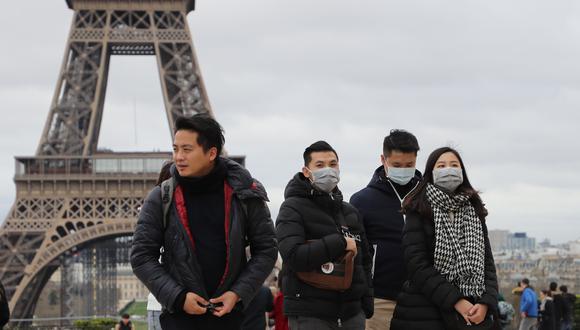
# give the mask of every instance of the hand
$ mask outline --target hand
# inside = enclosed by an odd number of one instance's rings
[[[470,321],[476,324],[480,324],[485,318],[487,314],[488,308],[488,306],[483,304],[475,304],[469,311],[468,313],[468,317]]]
[[[210,302],[214,304],[222,303],[224,305],[216,307],[213,313],[214,316],[221,317],[226,314],[230,313],[233,308],[240,298],[235,292],[231,291],[224,292],[224,294],[217,298],[210,299]]]
[[[209,303],[205,299],[192,292],[187,292],[184,304],[183,309],[187,314],[196,315],[201,315],[206,313],[206,308],[204,307]]]
[[[355,239],[348,237],[347,236],[346,241],[347,245],[346,246],[345,251],[352,251],[356,257],[357,252],[357,248]]]
[[[463,317],[466,323],[466,324],[471,325],[471,321],[469,319],[469,311],[475,306],[465,299],[460,299],[455,305],[454,307],[457,312]]]
[[[527,317],[527,313],[525,312],[521,312],[521,316],[522,318],[526,318]]]

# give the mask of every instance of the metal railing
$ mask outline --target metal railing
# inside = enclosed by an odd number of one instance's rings
[[[171,160],[171,153],[160,153],[133,154],[129,153],[120,153],[96,155],[88,157],[72,156],[50,156],[28,157],[15,157],[15,177],[57,175],[124,175],[131,174],[158,173],[165,162]]]

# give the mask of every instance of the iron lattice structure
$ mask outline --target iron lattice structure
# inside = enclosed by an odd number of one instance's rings
[[[74,251],[89,246],[97,246],[93,253],[81,252],[79,262],[87,272],[103,271],[99,278],[114,281],[114,271],[110,269],[98,269],[117,261],[110,254],[96,252],[108,246],[111,238],[131,235],[143,199],[155,182],[162,163],[170,158],[170,153],[97,153],[97,145],[103,111],[110,57],[114,55],[155,55],[157,60],[167,117],[171,131],[176,117],[204,113],[213,115],[194,50],[186,16],[194,7],[194,0],[67,0],[68,7],[75,11],[58,82],[48,116],[35,157],[16,157],[16,200],[0,230],[0,277],[7,291],[13,319],[32,318],[38,297],[52,274],[61,266],[61,278],[65,283],[73,278],[72,269],[78,256]],[[61,289],[61,312],[65,317],[71,314],[71,286]],[[112,299],[110,295],[93,303],[110,305]],[[86,257],[103,261],[91,264]],[[95,289],[89,286],[88,290],[96,297]]]

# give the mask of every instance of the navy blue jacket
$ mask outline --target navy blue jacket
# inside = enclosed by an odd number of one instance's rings
[[[375,172],[368,186],[353,195],[349,202],[358,209],[363,218],[365,229],[373,257],[373,276],[374,296],[381,299],[396,300],[406,277],[402,246],[402,232],[404,224],[404,220],[401,210],[401,201],[392,186],[396,186],[400,196],[403,200],[405,195],[413,189],[421,179],[421,173],[417,171],[415,177],[405,186],[400,186],[395,183],[388,181],[385,174],[384,167],[380,166]]]

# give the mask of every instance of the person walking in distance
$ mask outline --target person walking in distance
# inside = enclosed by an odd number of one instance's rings
[[[115,326],[115,330],[135,330],[135,327],[130,320],[130,315],[128,314],[123,314],[122,317],[121,321]]]
[[[555,315],[553,299],[550,290],[541,290],[540,293],[539,323],[538,330],[558,330],[555,326]]]
[[[574,317],[574,305],[576,300],[576,296],[572,294],[568,293],[568,289],[566,285],[562,285],[559,287],[562,296],[561,319],[561,330],[572,330],[572,324]]]
[[[520,323],[519,330],[531,330],[537,328],[538,310],[538,301],[537,296],[534,290],[530,285],[529,279],[525,278],[519,283],[522,289],[522,294],[520,300],[520,309],[521,319]]]

